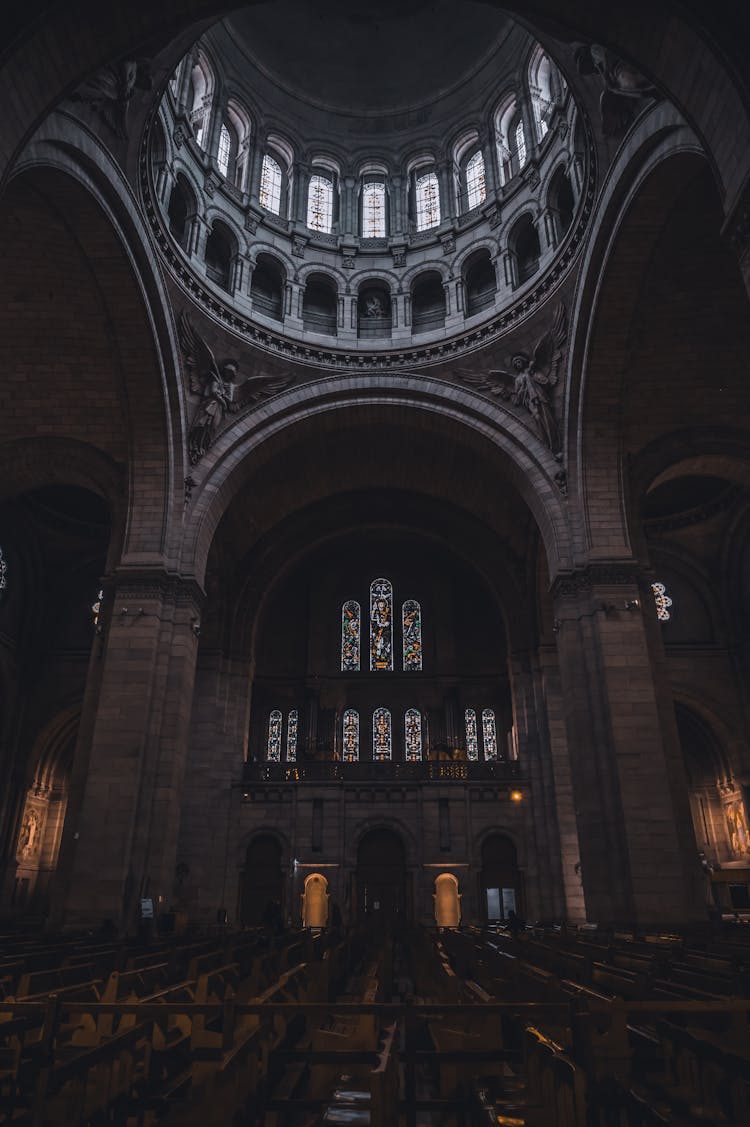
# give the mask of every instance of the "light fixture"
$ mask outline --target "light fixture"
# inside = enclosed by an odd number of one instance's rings
[[[516,803],[520,803],[523,798],[523,792],[518,789],[514,789],[510,791],[510,798],[512,802]]]

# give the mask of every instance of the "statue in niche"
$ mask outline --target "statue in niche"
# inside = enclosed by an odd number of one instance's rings
[[[532,356],[522,350],[511,357],[510,370],[491,370],[485,373],[475,373],[460,369],[461,379],[479,390],[511,401],[516,406],[528,411],[531,415],[541,438],[559,461],[561,457],[561,441],[553,405],[553,390],[558,381],[564,346],[567,339],[567,321],[565,307],[561,304],[557,309],[552,327],[536,343]]]
[[[219,366],[209,346],[194,328],[187,314],[183,310],[179,320],[179,337],[189,375],[190,391],[201,398],[189,430],[188,443],[191,465],[200,461],[212,445],[226,415],[237,412],[244,403],[234,402],[238,370],[235,362],[227,361]],[[279,377],[261,373],[244,378],[240,386],[248,390],[243,397],[244,402],[255,401],[285,389],[292,381],[291,375]]]
[[[19,834],[17,853],[23,858],[28,858],[35,852],[38,847],[37,839],[39,830],[40,820],[38,812],[33,809],[28,809],[24,816]]]
[[[576,52],[576,63],[579,73],[585,76],[595,74],[599,76],[604,88],[600,97],[600,110],[603,136],[608,137],[616,136],[627,128],[635,115],[638,102],[644,98],[656,96],[657,92],[654,86],[632,66],[599,44],[580,46]]]
[[[108,65],[83,83],[72,96],[72,100],[82,102],[92,106],[118,138],[128,139],[127,120],[129,105],[136,89],[151,90],[152,82],[148,61],[124,60]]]
[[[386,314],[382,297],[378,294],[369,294],[364,298],[365,314],[367,318],[384,318]]]

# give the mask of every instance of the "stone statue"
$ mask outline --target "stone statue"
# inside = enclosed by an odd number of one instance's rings
[[[213,443],[226,414],[237,412],[243,404],[234,401],[237,378],[237,364],[228,360],[219,367],[211,349],[195,329],[186,313],[182,311],[179,320],[179,337],[189,375],[190,391],[201,398],[189,429],[188,442],[190,462],[195,465],[206,453]],[[292,382],[291,375],[276,377],[263,373],[245,377],[241,385],[246,390],[243,401],[254,401],[282,390]]]
[[[657,95],[656,88],[633,67],[599,44],[582,45],[576,52],[576,63],[579,73],[583,75],[598,74],[604,88],[600,97],[600,108],[603,136],[608,137],[615,136],[626,129],[635,115],[638,100]]]
[[[379,294],[371,294],[366,296],[365,301],[365,313],[368,318],[380,318],[385,316],[385,311],[382,299]]]
[[[124,139],[128,138],[127,123],[128,108],[136,89],[149,90],[152,84],[149,63],[144,61],[126,60],[107,66],[83,83],[72,96],[72,100],[86,103],[95,109],[117,137]]]
[[[482,391],[506,399],[531,414],[541,438],[559,460],[561,444],[558,425],[555,417],[552,390],[557,385],[567,334],[567,321],[565,308],[562,304],[557,307],[552,327],[536,343],[532,357],[521,351],[512,356],[510,364],[511,370],[491,370],[485,373],[476,373],[460,370],[461,380]]]

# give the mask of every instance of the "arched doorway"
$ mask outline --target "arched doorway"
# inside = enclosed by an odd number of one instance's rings
[[[387,829],[382,828],[372,830],[365,834],[358,846],[356,884],[357,892],[357,914],[360,920],[364,919],[386,923],[392,923],[405,918],[407,904],[405,856],[403,843],[396,833]]]
[[[434,906],[434,911],[436,923],[439,928],[454,928],[460,926],[461,912],[459,886],[458,880],[452,873],[442,873],[435,879]]]
[[[328,883],[325,877],[317,873],[312,873],[305,879],[304,890],[302,897],[302,918],[304,927],[320,929],[326,927],[328,920],[329,901],[328,888]]]
[[[516,911],[519,915],[523,914],[521,879],[518,869],[515,845],[509,837],[501,833],[493,833],[484,840],[481,851],[482,865],[480,876],[480,899],[488,922],[507,919],[511,910]]]
[[[270,917],[269,905],[277,904],[282,917],[284,909],[284,882],[282,866],[282,848],[280,842],[268,833],[253,839],[248,846],[245,865],[240,881],[239,916],[241,924],[253,926]]]

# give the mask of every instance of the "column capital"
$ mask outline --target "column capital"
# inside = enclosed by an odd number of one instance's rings
[[[163,602],[170,602],[177,606],[192,606],[200,610],[206,599],[204,590],[194,576],[187,576],[161,568],[138,568],[122,567],[116,571],[106,585],[112,591],[114,599],[119,603],[127,599],[159,600]]]
[[[586,564],[574,570],[559,573],[550,585],[553,599],[573,597],[599,586],[618,587],[640,586],[644,570],[634,561],[602,561]]]

